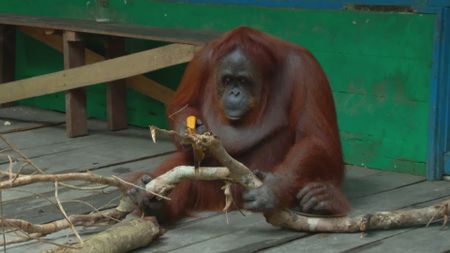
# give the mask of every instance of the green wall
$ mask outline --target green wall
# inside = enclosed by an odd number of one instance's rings
[[[426,166],[428,112],[432,57],[433,32],[435,15],[343,11],[307,10],[296,9],[210,5],[194,5],[171,3],[167,1],[130,1],[111,1],[108,16],[114,21],[173,28],[198,29],[226,31],[240,25],[248,25],[301,45],[311,50],[322,65],[330,79],[336,103],[346,163],[373,168],[424,175]],[[55,0],[37,0],[31,1],[1,0],[0,10],[6,12],[41,15],[57,17],[93,19],[97,12],[90,1],[73,0],[63,4]],[[20,78],[61,69],[62,65],[61,56],[49,49],[36,50],[36,45],[32,40],[19,36],[18,78]],[[129,97],[130,122],[143,127],[149,123],[165,125],[163,118],[163,106],[159,103],[132,92]],[[104,118],[105,114],[104,86],[95,86],[89,89],[89,110],[92,116]],[[151,75],[159,81],[173,87],[177,84],[183,65]],[[64,103],[60,94],[45,97],[45,105],[60,110]],[[127,44],[130,51],[151,47],[155,44],[131,39]],[[26,102],[44,104],[43,99],[31,99]],[[95,40],[89,45],[95,47]]]

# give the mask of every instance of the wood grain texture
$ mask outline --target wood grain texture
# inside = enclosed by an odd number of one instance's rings
[[[15,62],[16,40],[16,29],[14,26],[4,25],[0,25],[0,83],[8,82],[14,80],[15,68]]]
[[[2,83],[9,82],[15,80],[15,75],[16,53],[16,27],[9,25],[0,25],[0,84]],[[13,103],[0,103],[0,107],[7,107],[13,105]]]
[[[128,127],[127,104],[126,97],[127,99],[126,79],[119,79],[107,83],[106,93],[107,101],[107,111],[108,129],[115,131],[125,129]],[[119,37],[106,37],[105,44],[106,58],[111,59],[122,56],[126,54],[125,49],[125,42],[123,38]]]
[[[63,30],[69,30],[84,33],[90,33],[125,37],[141,39],[163,41],[189,44],[196,45],[202,45],[208,41],[218,36],[221,33],[205,30],[191,30],[171,28],[164,28],[155,26],[141,25],[133,25],[120,23],[96,22],[92,20],[88,20],[61,18],[55,18],[39,16],[19,15],[0,13],[0,23],[20,26],[37,27],[48,29]],[[86,13],[86,4],[83,3],[83,13]]]
[[[86,95],[84,88],[80,87],[79,88],[69,87],[71,89],[66,92],[65,104],[66,114],[66,121],[67,137],[76,137],[86,135],[88,132],[87,126]],[[81,38],[81,35],[71,31],[65,31],[63,34],[63,44],[64,66],[65,69],[69,69],[85,65],[84,48],[84,43]],[[52,86],[51,82],[47,85]]]
[[[196,49],[194,46],[178,44],[172,44],[166,46],[120,57],[63,71],[3,84],[0,88],[0,103],[38,96],[71,89],[83,87],[99,83],[121,79],[190,61]]]
[[[448,231],[440,231],[438,227],[401,229],[368,233],[365,238],[360,238],[360,234],[307,234],[278,229],[267,224],[261,214],[248,212],[245,216],[238,212],[230,212],[227,217],[222,213],[198,214],[196,218],[169,228],[162,238],[150,246],[136,251],[138,253],[163,252],[299,252],[402,252],[444,252],[450,249],[449,243],[444,239],[448,237]],[[112,134],[105,127],[105,122],[88,120],[92,133],[89,137],[70,139],[66,138],[63,127],[47,127],[6,134],[5,137],[33,159],[33,161],[48,173],[90,170],[99,175],[123,175],[128,172],[145,169],[152,169],[168,157],[166,152],[175,150],[173,145],[168,142],[151,143],[146,129],[131,128]],[[423,177],[376,171],[357,167],[348,167],[344,191],[349,197],[354,215],[375,211],[427,206],[450,197],[450,183],[442,181],[434,182],[426,182]],[[48,222],[62,217],[54,206],[45,199],[53,196],[53,184],[37,184],[20,188],[24,191],[3,191],[5,217],[19,217],[29,219],[35,222]],[[104,193],[61,188],[59,196],[68,213],[87,212],[93,208],[75,201],[85,201],[97,207],[104,205],[109,206],[119,193],[107,189]],[[32,252],[44,249],[45,245],[38,241],[9,247],[7,252]],[[7,108],[0,110],[0,116],[4,115],[13,118],[18,113],[16,120],[25,120],[29,114],[12,112],[1,114],[11,109]],[[46,239],[55,238],[64,243],[67,231],[46,237]],[[58,117],[33,111],[31,119],[48,117],[58,119]],[[0,169],[5,169],[8,164],[0,164]],[[87,231],[79,228],[81,233],[89,233],[93,230]],[[70,182],[79,186],[83,182]],[[105,228],[100,227],[97,232]]]
[[[112,11],[123,14],[124,22],[145,24],[155,26],[176,28],[213,30],[223,32],[243,24],[250,25],[288,41],[304,46],[312,52],[323,67],[330,81],[335,99],[345,159],[347,163],[372,168],[425,175],[427,158],[428,128],[430,113],[430,79],[432,75],[434,30],[437,19],[436,15],[407,14],[386,12],[344,11],[323,11],[299,9],[269,8],[229,5],[218,5],[208,4],[200,5],[176,4],[163,1],[137,1],[130,5],[123,4],[112,7]],[[144,115],[147,111],[141,110],[139,114]]]

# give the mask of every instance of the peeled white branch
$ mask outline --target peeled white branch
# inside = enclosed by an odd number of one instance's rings
[[[145,247],[158,238],[163,232],[156,222],[152,220],[140,218],[133,218],[129,220],[125,220],[102,232],[94,235],[86,239],[82,245],[76,245],[70,248],[60,248],[52,252],[79,253],[119,253],[128,252],[138,248]]]
[[[185,180],[229,180],[230,172],[228,168],[224,167],[202,167],[196,168],[193,166],[178,166],[163,174],[151,181],[146,186],[146,190],[150,192],[155,192],[161,195],[167,195],[176,185]]]
[[[338,232],[342,233],[357,232],[363,232],[371,230],[381,230],[424,225],[444,218],[444,224],[446,224],[445,220],[450,214],[448,207],[450,200],[446,200],[436,205],[423,208],[406,210],[384,211],[376,212],[369,214],[353,217],[319,218],[302,216],[297,214],[290,210],[278,210],[273,213],[265,213],[266,220],[270,223],[275,226],[291,229],[298,231],[313,232]]]
[[[240,162],[230,156],[223,146],[218,138],[214,136],[209,133],[201,134],[192,134],[180,136],[177,132],[169,130],[160,129],[156,127],[152,126],[150,128],[153,140],[155,141],[156,132],[161,133],[167,135],[174,136],[180,139],[185,143],[191,143],[201,147],[206,150],[224,166],[228,168],[230,172],[229,176],[230,177],[226,179],[240,184],[247,189],[252,189],[260,187],[262,183],[251,171],[250,169]]]
[[[369,230],[388,229],[421,225],[425,225],[438,220],[444,219],[444,225],[448,221],[450,199],[430,207],[417,209],[377,212],[370,214],[354,217],[313,217],[300,215],[290,210],[275,210],[264,213],[267,222],[273,225],[298,231],[313,232],[364,232]],[[230,156],[216,137],[210,134],[201,134],[203,135],[191,134],[182,136],[173,131],[169,131],[151,127],[152,137],[155,138],[156,132],[174,136],[186,143],[189,142],[205,150],[222,164],[225,168],[217,167],[201,167],[196,169],[192,166],[178,166],[155,179],[145,186],[147,190],[166,194],[177,184],[183,180],[223,180],[238,183],[248,189],[253,189],[261,186],[262,182],[244,165]]]

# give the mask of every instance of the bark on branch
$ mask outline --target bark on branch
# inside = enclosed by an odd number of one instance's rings
[[[0,182],[0,189],[7,189],[24,185],[41,182],[59,182],[64,181],[77,180],[106,185],[112,186],[117,188],[122,191],[126,191],[128,186],[119,180],[113,177],[105,177],[93,174],[94,173],[87,172],[83,173],[76,173],[54,174],[25,175],[20,175],[19,177],[12,179]]]
[[[298,231],[311,232],[364,232],[370,230],[389,229],[421,225],[428,225],[429,223],[444,219],[444,226],[448,220],[450,199],[436,205],[424,208],[407,210],[385,211],[377,212],[355,217],[316,217],[304,216],[287,209],[270,211],[264,213],[267,222],[275,226],[281,227]],[[179,166],[156,178],[146,185],[146,190],[166,194],[177,184],[181,181],[189,179],[194,180],[220,180],[229,181],[240,184],[247,189],[253,189],[261,186],[262,182],[244,165],[230,156],[223,147],[219,139],[208,133],[200,135],[194,134],[179,135],[177,132],[160,129],[155,127],[150,128],[153,141],[156,142],[156,133],[173,136],[185,143],[190,143],[196,148],[200,148],[206,151],[226,167],[205,167],[195,168],[192,166]]]
[[[157,239],[163,232],[154,220],[139,218],[131,218],[133,219],[123,221],[100,233],[94,235],[84,241],[83,245],[73,245],[69,248],[59,248],[53,251],[55,253],[61,252],[68,253],[97,253],[101,252],[114,253],[121,253],[128,252],[135,249],[147,246],[153,241]]]
[[[0,191],[25,185],[42,182],[55,182],[55,197],[61,211],[64,215],[65,219],[55,221],[45,224],[34,224],[28,221],[19,219],[8,219],[1,216],[0,226],[6,228],[19,229],[24,232],[28,236],[8,241],[5,240],[2,244],[7,244],[18,243],[34,239],[38,239],[48,234],[56,232],[70,227],[74,229],[74,225],[90,225],[104,223],[119,222],[119,224],[101,233],[95,235],[83,241],[78,245],[56,249],[56,252],[126,252],[141,247],[146,246],[152,241],[159,237],[163,232],[155,220],[149,219],[136,218],[129,221],[120,222],[127,214],[135,209],[135,204],[125,195],[123,195],[118,206],[115,208],[84,215],[75,215],[67,216],[58,197],[57,190],[58,182],[77,180],[108,186],[115,187],[123,193],[130,187],[128,182],[116,177],[103,177],[89,172],[83,173],[49,174],[27,175],[12,172],[13,165],[11,157],[9,159],[10,163],[8,168],[8,172],[0,172],[1,176],[8,176],[9,179],[0,182]],[[22,154],[23,158],[30,163],[32,162]]]

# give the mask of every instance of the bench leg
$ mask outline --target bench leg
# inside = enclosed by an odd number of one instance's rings
[[[0,83],[9,82],[15,80],[15,73],[16,51],[16,30],[14,26],[6,25],[0,25]],[[0,105],[0,107],[5,107],[10,106],[14,103],[6,103]]]
[[[120,80],[117,80],[107,83],[107,111],[108,125],[109,129],[113,131],[125,129],[128,127],[127,104],[126,99],[127,93],[126,82],[125,78]],[[125,48],[124,39],[120,37],[108,37],[105,42],[106,58],[109,59],[125,55]]]
[[[86,135],[88,134],[87,127],[86,97],[84,88],[76,88],[66,92],[66,129],[68,137],[76,137]],[[84,45],[79,33],[68,31],[64,31],[63,36],[64,69],[67,69],[84,65],[85,62]]]

